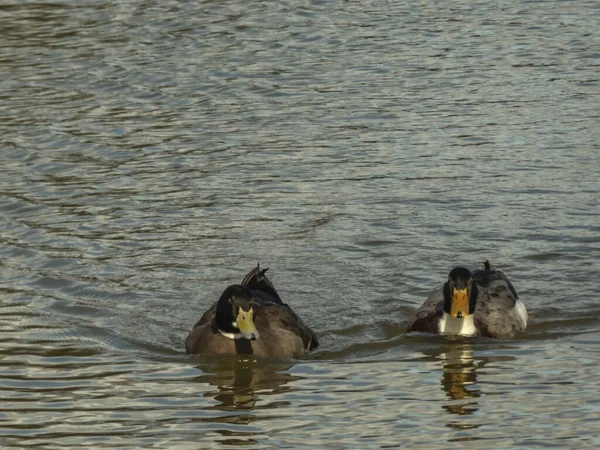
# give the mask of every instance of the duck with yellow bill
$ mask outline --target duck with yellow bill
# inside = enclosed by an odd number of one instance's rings
[[[433,291],[429,297],[410,319],[407,328],[407,332],[416,331],[448,335],[471,336],[482,336],[498,338],[509,338],[526,329],[528,317],[526,308],[512,284],[501,270],[493,269],[488,261],[484,261],[484,269],[477,269],[472,272],[464,267],[456,267],[451,270],[445,283],[439,288]]]
[[[237,354],[279,358],[296,358],[318,346],[318,340],[315,334],[296,314],[291,307],[283,302],[269,279],[265,274],[268,269],[261,270],[259,264],[243,278],[242,284],[235,284],[226,288],[217,302],[207,310],[194,326],[186,339],[186,353],[191,354]]]

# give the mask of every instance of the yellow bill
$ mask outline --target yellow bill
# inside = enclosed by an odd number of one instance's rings
[[[451,309],[451,315],[454,317],[458,317],[463,318],[469,315],[469,298],[467,289],[458,290],[454,287],[453,291]]]
[[[259,338],[259,334],[254,323],[253,316],[253,310],[251,307],[248,311],[244,311],[241,307],[239,309],[238,315],[236,320],[239,330],[243,337],[247,339],[254,340]]]

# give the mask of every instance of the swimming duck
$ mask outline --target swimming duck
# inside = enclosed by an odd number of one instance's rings
[[[294,312],[291,307],[283,302],[269,279],[265,274],[268,269],[261,269],[259,265],[245,276],[241,284],[232,285],[226,288],[219,299],[200,319],[194,326],[186,340],[186,353],[191,354],[251,354],[264,357],[296,358],[318,346],[318,340],[315,334]]]
[[[489,261],[484,261],[484,269],[477,269],[472,272],[463,267],[452,268],[444,285],[434,291],[425,302],[415,313],[408,323],[407,332],[413,331],[466,336],[482,336],[498,338],[511,338],[515,333],[526,330],[528,317],[526,307],[518,297],[516,290],[502,271],[491,267]]]

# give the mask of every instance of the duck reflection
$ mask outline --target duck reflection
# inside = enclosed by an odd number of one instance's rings
[[[428,351],[424,353],[442,361],[442,370],[441,385],[448,401],[441,407],[452,415],[467,416],[472,415],[479,410],[479,404],[477,400],[482,394],[478,380],[478,370],[487,365],[497,362],[514,360],[514,357],[505,355],[479,356],[475,357],[472,343],[468,341],[451,341],[432,351]],[[452,422],[446,425],[453,428],[474,428],[480,425]],[[496,347],[486,346],[486,350],[492,350]],[[498,345],[497,349],[502,349],[506,347]]]
[[[291,382],[303,378],[283,372],[291,368],[293,364],[232,357],[203,362],[199,367],[205,373],[196,379],[217,387],[216,391],[207,392],[205,396],[213,397],[218,403],[214,408],[226,411],[248,411],[263,408],[272,408],[286,405],[288,402],[268,402],[269,396],[286,392],[291,389],[287,384]]]
[[[443,405],[443,409],[450,413],[460,415],[470,415],[478,410],[478,404],[476,400],[481,394],[480,389],[475,388],[477,381],[476,363],[474,358],[472,346],[470,342],[450,342],[440,347],[424,352],[429,356],[431,356],[442,362],[442,373],[441,384],[444,391],[449,402]]]
[[[478,410],[476,398],[480,397],[481,394],[480,389],[474,388],[477,382],[477,377],[475,361],[473,355],[473,349],[470,343],[463,343],[453,346],[445,352],[441,353],[443,372],[441,383],[447,397],[451,402],[442,407],[450,413],[460,415],[468,415],[472,414]]]
[[[222,424],[222,428],[213,430],[218,436],[215,440],[217,444],[228,446],[245,446],[259,444],[259,436],[264,434],[254,427],[240,428],[239,425],[250,425],[255,421],[261,420],[261,416],[256,414],[258,410],[282,407],[288,405],[288,401],[269,401],[269,398],[292,390],[288,383],[303,378],[284,372],[294,366],[293,364],[240,358],[233,356],[205,360],[197,366],[204,373],[195,379],[201,383],[205,383],[216,388],[203,393],[204,397],[211,397],[218,402],[207,410],[213,409],[234,413],[224,415],[220,412],[207,420],[211,422]]]

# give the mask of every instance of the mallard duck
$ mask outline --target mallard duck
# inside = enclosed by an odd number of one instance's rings
[[[296,358],[318,346],[318,340],[315,334],[294,312],[289,305],[285,304],[266,275],[268,268],[262,270],[258,266],[245,276],[241,284],[232,285],[226,288],[219,299],[200,319],[194,326],[186,340],[186,353],[191,354],[251,354],[264,357]]]
[[[472,272],[463,267],[453,268],[443,286],[435,290],[411,318],[407,327],[407,332],[416,331],[452,335],[493,337],[498,338],[511,338],[515,333],[526,330],[528,317],[526,307],[518,297],[516,290],[502,271],[492,268],[489,261],[484,261],[484,269],[478,269]]]

